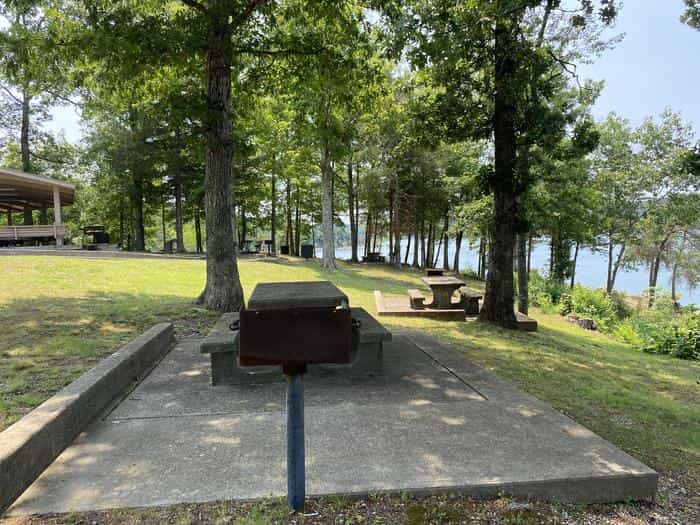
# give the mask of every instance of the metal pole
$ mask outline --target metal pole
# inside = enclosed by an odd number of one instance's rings
[[[305,496],[305,455],[304,430],[303,373],[288,373],[287,378],[287,459],[288,491],[288,503],[296,512],[303,512]]]

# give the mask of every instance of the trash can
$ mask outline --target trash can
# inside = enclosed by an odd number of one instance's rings
[[[314,258],[313,257],[313,245],[309,244],[302,244],[301,247],[301,256],[306,259]]]
[[[280,248],[280,253],[283,255],[289,255],[289,246],[287,245],[281,245]]]

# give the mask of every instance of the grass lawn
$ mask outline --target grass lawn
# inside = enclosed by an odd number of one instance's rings
[[[533,311],[540,327],[537,333],[514,332],[474,322],[450,322],[387,317],[382,319],[389,327],[422,329],[468,355],[470,359],[544,400],[654,468],[682,478],[691,491],[700,489],[700,364],[662,356],[648,355],[598,333],[588,332],[560,318]],[[204,284],[204,261],[190,260],[106,259],[16,256],[2,258],[0,269],[0,390],[0,429],[5,428],[131,337],[160,320],[174,320],[182,334],[205,330],[214,317],[191,303]],[[388,267],[342,264],[338,272],[323,271],[316,263],[248,260],[239,263],[244,289],[249,294],[256,282],[271,281],[331,279],[350,296],[351,304],[375,312],[373,290],[379,289],[386,294],[405,294],[406,288],[425,288],[417,271],[397,271]],[[477,281],[468,284],[474,288],[484,287]]]

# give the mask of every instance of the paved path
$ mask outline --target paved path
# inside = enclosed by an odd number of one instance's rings
[[[651,497],[657,484],[655,472],[543,403],[474,366],[461,353],[446,348],[431,338],[416,334],[397,334],[385,348],[386,369],[383,376],[361,371],[309,375],[306,381],[307,494],[366,493],[381,490],[461,490],[475,496],[489,496],[505,491],[518,495],[572,501],[597,501]],[[198,353],[198,340],[182,341],[161,363],[117,408],[87,431],[57,459],[14,505],[9,514],[45,513],[284,495],[286,490],[284,383],[274,376],[259,384],[210,387],[208,360]]]

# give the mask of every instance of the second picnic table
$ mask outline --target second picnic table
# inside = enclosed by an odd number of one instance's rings
[[[452,303],[452,297],[455,291],[466,284],[465,282],[453,276],[426,276],[421,279],[431,288],[433,295],[433,302],[426,306],[437,309],[451,309],[460,307],[460,303]]]

